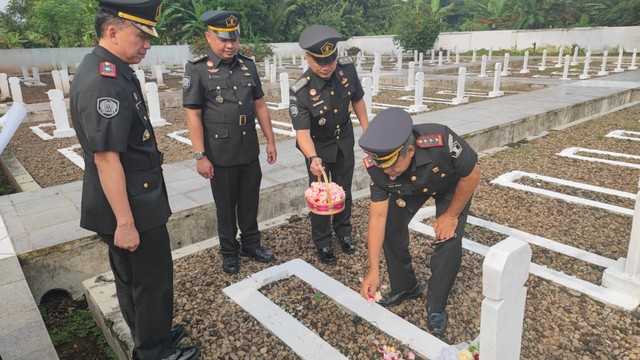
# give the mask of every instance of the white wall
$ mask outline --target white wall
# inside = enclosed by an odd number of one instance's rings
[[[469,51],[475,49],[494,49],[519,50],[532,47],[532,43],[536,42],[537,49],[548,47],[554,48],[569,47],[577,43],[582,49],[590,46],[593,53],[623,47],[628,53],[634,48],[640,48],[640,25],[631,27],[611,27],[531,30],[511,30],[441,33],[434,47],[452,50],[456,48],[460,51]],[[91,48],[67,48],[47,49],[24,49],[0,50],[0,72],[11,74],[19,74],[21,65],[26,65],[29,69],[37,65],[41,72],[50,71],[62,62],[73,68]],[[359,48],[368,55],[378,51],[385,55],[394,55],[398,48],[393,42],[393,35],[384,35],[380,36],[356,36],[338,44],[340,51],[354,46]],[[146,67],[163,62],[169,65],[181,65],[183,61],[192,57],[187,45],[165,46],[153,46],[141,64]],[[296,42],[273,44],[275,53],[287,57],[294,53],[301,54],[302,50]]]

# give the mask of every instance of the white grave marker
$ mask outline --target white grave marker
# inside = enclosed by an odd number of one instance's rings
[[[540,71],[542,71],[546,70],[547,51],[548,50],[545,50],[547,49],[543,50],[543,54],[541,64],[542,65],[538,67],[539,72]]]
[[[296,55],[294,52],[292,55],[292,65],[296,65]]]
[[[23,76],[23,81],[31,81],[32,79],[29,75],[28,67],[25,65],[21,65],[21,68]]]
[[[475,48],[472,52],[472,57],[471,61],[472,63],[476,62],[477,51]]]
[[[415,85],[415,64],[414,62],[410,62],[408,68],[408,82],[406,88],[405,86],[405,90],[413,90]]]
[[[571,63],[572,66],[575,66],[579,64],[578,62],[578,58],[579,46],[576,46],[574,50],[573,59],[573,61]]]
[[[620,47],[617,61],[617,65],[613,72],[617,73],[624,72],[624,70],[622,67],[623,51],[622,47],[621,49]]]
[[[501,72],[502,64],[499,62],[495,64],[495,70],[494,77],[493,90],[489,92],[488,96],[491,97],[499,97],[504,95],[504,92],[499,90],[500,88],[500,84]]]
[[[268,58],[265,58],[264,62],[265,70],[265,78],[270,79],[270,69],[271,71],[270,63]]]
[[[458,52],[456,52],[455,55],[455,64],[459,64],[460,62],[460,56]]]
[[[70,128],[68,116],[64,99],[63,91],[56,89],[52,89],[47,92],[55,123],[56,128],[53,132],[53,137],[58,138],[71,137],[76,135],[75,130]]]
[[[636,62],[637,52],[637,48],[634,48],[633,51],[632,57],[631,64],[628,68],[628,70],[635,70],[637,69]]]
[[[0,73],[0,97],[4,98],[8,98],[10,96],[10,92],[8,78],[6,73]]]
[[[21,92],[20,81],[18,77],[10,77],[8,80],[10,89],[11,91],[11,96],[14,102],[24,103],[23,102],[22,94]]]
[[[435,61],[435,49],[431,49],[430,56],[430,63],[434,63]]]
[[[509,53],[505,53],[504,58],[504,66],[500,75],[503,76],[508,76],[509,74],[508,69],[510,57],[510,55]]]
[[[486,74],[487,60],[487,55],[482,55],[481,60],[481,71],[478,77],[487,77],[488,75]]]
[[[526,73],[530,73],[530,71],[528,67],[529,52],[527,51],[525,51],[524,58],[523,66],[519,73],[526,74]]]
[[[364,77],[362,80],[362,86],[364,90],[364,97],[367,115],[368,113],[371,118],[373,116],[372,111],[372,79],[369,77]]]
[[[568,76],[570,61],[570,55],[566,55],[565,58],[563,73],[561,80],[570,80],[570,78]]]
[[[64,94],[69,94],[70,90],[70,83],[68,70],[64,69],[59,71],[59,73],[63,88]]]
[[[418,58],[418,68],[422,68],[423,66],[424,57],[424,53],[420,52]]]
[[[157,83],[151,82],[145,84],[145,89],[147,96],[149,115],[151,125],[155,127],[169,125],[167,121],[161,117],[160,104],[158,93],[158,88]]]
[[[379,87],[380,70],[379,66],[375,65],[374,65],[372,70],[373,82],[373,93],[371,93],[375,96],[378,95]]]
[[[275,59],[272,65],[271,63],[270,70],[270,77],[269,79],[271,83],[275,83],[277,78],[277,65]]]
[[[488,52],[488,56],[487,58],[488,60],[492,60],[492,47],[490,47]]]
[[[59,70],[52,70],[51,72],[52,80],[53,78],[55,88],[59,90],[64,91],[63,84],[62,86],[62,81]]]
[[[414,104],[409,107],[410,112],[416,112],[427,111],[428,107],[425,105],[423,105],[424,87],[424,73],[419,71],[416,75],[415,85]]]
[[[414,50],[414,63],[417,63],[418,61],[418,50]]]
[[[562,61],[563,59],[563,53],[564,49],[563,47],[559,49],[559,51],[558,60],[555,66],[557,68],[561,68],[563,65]]]
[[[439,51],[438,54],[438,66],[442,66],[442,60],[443,62],[442,55],[442,51]]]
[[[578,78],[582,80],[589,79],[592,77],[589,74],[589,69],[590,57],[586,56],[588,57],[585,57],[583,72]]]
[[[289,107],[289,100],[290,102],[289,95],[289,77],[287,72],[282,72],[279,77],[280,79],[281,105],[283,109],[285,109]]]
[[[469,102],[469,99],[464,97],[465,84],[466,80],[466,67],[460,67],[459,70],[458,80],[457,87],[456,98],[452,99],[452,104],[455,105],[461,104]]]
[[[156,87],[164,87],[163,75],[162,66],[160,65],[155,65],[154,68],[154,72],[156,77],[156,81],[157,81]]]
[[[601,69],[597,74],[599,76],[604,76],[609,75],[609,73],[606,69],[607,58],[608,56],[608,51],[605,50],[603,54],[602,60]]]

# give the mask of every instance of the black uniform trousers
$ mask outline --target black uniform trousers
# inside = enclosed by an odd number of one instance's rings
[[[254,249],[260,245],[260,234],[257,219],[261,179],[262,174],[258,158],[246,165],[228,166],[214,166],[214,178],[210,181],[217,212],[217,222],[221,256],[237,256],[241,246],[236,239],[238,228],[240,229],[242,246],[248,249]]]
[[[166,225],[140,233],[140,244],[136,251],[132,252],[114,246],[114,235],[99,234],[100,238],[109,246],[109,261],[114,275],[119,305],[125,321],[130,328],[134,344],[134,348],[139,358],[147,360],[154,360],[170,356],[175,353],[175,348],[172,343],[170,330],[173,316],[173,264],[171,256],[170,241]]]
[[[390,195],[383,248],[389,274],[391,288],[394,293],[411,289],[418,283],[412,265],[412,260],[409,250],[409,223],[420,208],[431,196],[427,195],[421,195],[401,196],[407,205],[403,208],[396,206],[397,194]],[[431,256],[430,263],[431,275],[428,282],[427,297],[427,306],[434,312],[444,312],[449,294],[461,265],[462,245],[462,239],[471,201],[471,198],[458,218],[455,239],[450,240],[436,246]],[[441,215],[447,210],[452,199],[455,188],[455,184],[447,191],[436,195],[436,217]]]
[[[312,228],[312,239],[317,249],[330,246],[332,238],[332,228],[336,235],[341,237],[346,236],[351,236],[352,228],[350,220],[352,204],[352,199],[351,190],[354,168],[354,156],[352,152],[350,156],[346,155],[338,148],[336,162],[332,163],[323,162],[324,167],[329,181],[332,181],[341,186],[345,192],[345,203],[344,210],[339,213],[332,215],[318,215],[310,212]],[[310,172],[310,163],[308,159],[305,160],[309,178],[309,184],[319,179]]]

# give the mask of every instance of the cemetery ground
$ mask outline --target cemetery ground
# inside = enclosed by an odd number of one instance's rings
[[[636,193],[640,172],[636,169],[563,157],[555,155],[567,147],[579,147],[640,156],[640,148],[637,141],[604,137],[610,131],[619,129],[640,132],[640,104],[557,131],[551,131],[538,139],[511,144],[503,150],[481,158],[482,180],[475,194],[471,215],[614,259],[626,256],[632,217],[491,184],[491,180],[509,171],[517,170],[584,183],[631,193]],[[640,308],[630,311],[623,311],[531,274],[525,285],[528,289],[522,340],[521,359],[640,359]],[[175,321],[187,325],[188,335],[183,344],[196,343],[202,347],[204,359],[298,359],[289,348],[240,307],[222,293],[223,288],[271,265],[241,259],[241,271],[232,277],[221,272],[221,259],[216,248],[212,248],[175,261]],[[264,288],[261,292],[348,357],[354,359],[380,359],[372,340],[404,350],[410,350],[377,328],[350,314],[338,305],[294,276]],[[367,270],[366,239],[368,199],[355,201],[352,219],[358,251],[351,256],[342,253],[334,242],[339,259],[336,265],[325,265],[318,260],[310,238],[310,223],[306,217],[291,216],[289,225],[262,231],[263,244],[276,253],[279,264],[299,257],[355,291],[359,289],[359,279]],[[473,340],[479,333],[482,292],[482,256],[463,249],[462,266],[448,303],[449,326],[442,340],[450,344]],[[531,244],[533,252],[532,262],[598,284],[604,269]],[[430,237],[411,231],[411,254],[418,279],[425,290],[429,275]],[[427,332],[424,294],[420,299],[410,300],[389,310]],[[634,202],[589,191],[574,191],[541,181],[521,180],[526,184],[631,208]],[[475,225],[467,225],[465,237],[488,246],[496,244],[507,236]],[[388,284],[385,265],[382,261],[381,283]],[[41,162],[48,163],[49,152],[41,153]],[[61,168],[50,175],[65,174]]]

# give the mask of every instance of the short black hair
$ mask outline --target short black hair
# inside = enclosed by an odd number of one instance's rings
[[[97,38],[100,39],[104,36],[104,32],[108,26],[113,24],[115,25],[119,25],[123,23],[128,20],[113,15],[113,14],[101,8],[96,14],[94,24],[95,29]]]
[[[408,151],[409,147],[415,143],[415,137],[412,133],[403,145],[399,155],[403,157],[406,156]]]

